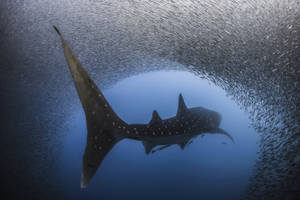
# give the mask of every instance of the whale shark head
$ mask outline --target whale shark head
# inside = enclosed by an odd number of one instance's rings
[[[225,135],[228,137],[234,142],[234,140],[231,135],[224,130],[220,128],[219,128],[221,121],[221,116],[218,112],[201,107],[188,108],[186,105],[182,96],[182,94],[179,95],[178,109],[176,117],[179,122],[179,123],[184,125],[185,132],[193,135],[197,135],[205,133],[216,133]]]
[[[221,122],[221,115],[217,112],[201,107],[197,107],[189,109],[190,112],[193,117],[193,118],[198,119],[200,120],[194,122],[196,123],[192,124],[196,126],[198,125],[203,126],[203,124],[199,124],[199,121],[201,121],[205,122],[205,127],[208,127],[206,128],[211,129],[219,127],[219,126]]]
[[[201,107],[187,108],[187,107],[184,101],[182,94],[179,95],[178,109],[176,117],[179,121],[187,127],[192,127],[195,133],[195,129],[199,129],[199,131],[204,132],[202,131],[207,131],[218,128],[220,124],[221,120],[221,115],[218,113],[214,111]]]

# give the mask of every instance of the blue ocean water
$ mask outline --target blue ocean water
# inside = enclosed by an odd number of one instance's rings
[[[172,117],[176,114],[179,94],[181,92],[188,108],[201,106],[220,113],[222,117],[220,128],[224,129],[233,136],[235,144],[223,135],[213,134],[205,134],[204,137],[199,136],[183,151],[177,144],[163,150],[147,155],[141,142],[127,139],[117,143],[105,159],[90,183],[86,189],[80,189],[82,161],[86,140],[86,128],[84,112],[80,105],[74,110],[67,120],[69,125],[68,132],[63,140],[63,148],[60,160],[60,176],[67,196],[74,199],[157,199],[180,199],[229,200],[239,199],[246,188],[254,166],[258,148],[258,134],[251,128],[248,114],[239,108],[237,104],[226,95],[225,91],[207,80],[202,79],[190,72],[184,71],[158,71],[137,75],[124,79],[102,92],[116,113],[127,123],[148,123],[152,116],[152,112],[155,108],[163,119]]]

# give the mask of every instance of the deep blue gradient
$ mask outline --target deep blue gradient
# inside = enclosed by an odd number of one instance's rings
[[[224,129],[236,139],[234,145],[225,135],[207,134],[203,137],[199,136],[183,151],[176,145],[146,156],[142,142],[125,139],[118,143],[106,157],[87,189],[81,189],[80,184],[82,161],[86,140],[86,127],[83,109],[78,105],[66,122],[69,126],[68,132],[63,140],[63,149],[60,160],[60,172],[64,189],[70,198],[107,199],[178,199],[231,200],[238,199],[246,188],[256,159],[258,148],[258,135],[250,126],[250,121],[246,113],[241,110],[236,103],[229,98],[223,90],[206,80],[186,71],[161,71],[142,74],[121,80],[110,88],[103,91],[108,101],[119,116],[128,123],[148,123],[152,116],[152,112],[155,108],[163,119],[176,115],[179,93],[182,93],[188,108],[201,106],[220,113],[222,117],[220,128]]]

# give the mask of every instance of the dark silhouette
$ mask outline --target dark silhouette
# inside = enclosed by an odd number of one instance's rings
[[[162,120],[156,110],[153,111],[152,118],[148,124],[128,124],[118,117],[105,98],[100,90],[90,78],[68,46],[58,29],[54,27],[61,38],[65,56],[85,113],[88,132],[86,148],[84,153],[82,175],[81,187],[86,187],[107,154],[117,142],[125,138],[133,139],[142,141],[145,148],[145,152],[148,154],[152,151],[152,153],[166,148],[174,144],[178,145],[183,149],[192,142],[191,140],[198,135],[206,133],[217,133],[227,135],[233,142],[233,138],[225,131],[219,127],[221,120],[221,116],[216,112],[201,107],[191,108],[188,109],[181,94],[179,96],[179,100],[177,113],[174,117]],[[151,150],[159,145],[164,145],[155,150]]]

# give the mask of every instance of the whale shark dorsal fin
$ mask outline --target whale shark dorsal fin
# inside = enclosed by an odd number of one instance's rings
[[[157,145],[151,142],[146,141],[142,141],[142,143],[145,149],[146,154],[149,154],[154,147],[157,146]]]
[[[155,109],[152,114],[152,120],[156,120],[154,121],[158,120],[161,121],[161,119],[157,111]]]
[[[155,109],[152,114],[152,118],[150,122],[150,124],[162,123],[161,122],[162,120],[159,115],[157,111]]]
[[[180,118],[181,117],[183,113],[187,111],[187,107],[184,101],[182,94],[180,93],[179,95],[178,108],[176,116]]]

